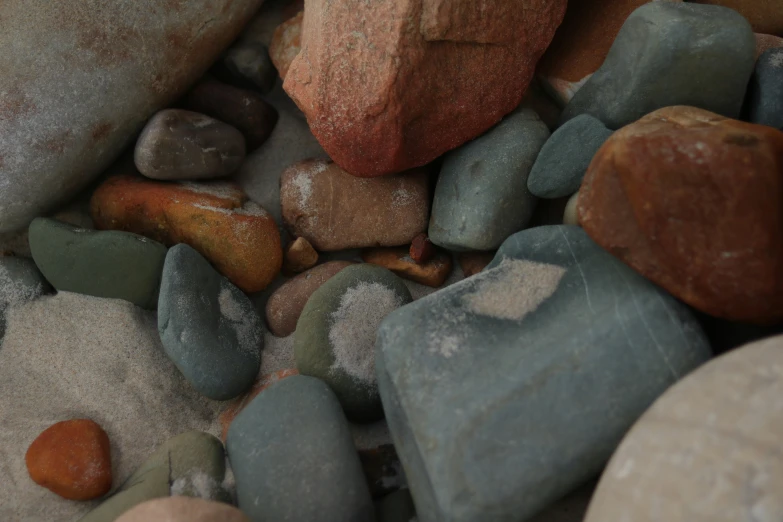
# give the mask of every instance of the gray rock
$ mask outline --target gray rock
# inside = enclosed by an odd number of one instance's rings
[[[197,79],[232,41],[261,4],[261,0],[196,0],[188,2],[156,2],[144,0],[130,9],[124,0],[102,0],[95,2],[32,3],[24,0],[8,0],[3,3],[3,29],[0,33],[0,68],[4,73],[0,78],[0,221],[0,233],[24,228],[35,216],[44,214],[76,193],[111,163],[132,141],[150,116],[173,101]]]
[[[667,387],[710,357],[709,347],[699,326],[684,306],[592,242],[579,227],[558,225],[533,228],[514,235],[503,244],[492,263],[481,273],[391,313],[379,328],[376,361],[380,391],[389,426],[421,520],[522,522],[598,474],[628,428]]]
[[[376,522],[409,522],[415,519],[416,514],[415,509],[409,489],[400,489],[386,496],[376,503]]]
[[[748,88],[747,107],[747,113],[748,121],[777,128],[783,130],[783,48],[776,48],[765,51],[758,60]]]
[[[569,196],[578,191],[584,176],[595,154],[613,133],[597,119],[585,114],[577,117],[567,122],[552,134],[542,148],[528,178],[528,188],[533,195],[541,198],[552,199]]]
[[[364,522],[374,520],[372,501],[348,425],[337,399],[327,385],[318,379],[305,376],[291,376],[269,387],[244,408],[231,424],[227,439],[227,450],[235,476],[239,508],[254,522]]]
[[[245,138],[236,128],[199,113],[177,109],[167,109],[158,113],[148,122],[137,141],[134,153],[134,162],[139,171],[149,178],[161,180],[185,180],[224,177],[238,169],[245,157]]]
[[[236,42],[227,52],[215,68],[216,74],[221,80],[231,83],[237,83],[240,87],[255,88],[266,94],[270,92],[275,85],[278,75],[269,55],[267,46],[259,42]]]
[[[507,116],[496,126],[480,137],[453,151],[446,154],[435,191],[428,235],[434,244],[455,251],[494,250],[508,237],[526,226],[534,210],[536,199],[527,188],[528,175],[541,148],[550,135],[548,128],[532,110],[524,109]]]
[[[7,257],[0,257],[0,340],[1,342],[5,331],[5,314],[9,307],[20,305],[30,301],[50,291],[51,287],[32,260],[27,258]]]
[[[214,269],[205,258],[188,245],[180,244],[169,249],[164,265],[158,309],[158,327],[165,352],[195,389],[207,397],[216,400],[226,400],[236,397],[251,386],[260,368],[264,332],[263,323],[249,298]]]
[[[755,36],[748,21],[735,11],[721,6],[674,2],[650,2],[641,6],[630,15],[619,32],[603,64],[575,95],[563,112],[561,123],[583,114],[593,115],[611,129],[618,129],[660,108],[676,105],[694,106],[733,118],[739,117],[746,89],[755,61]]]

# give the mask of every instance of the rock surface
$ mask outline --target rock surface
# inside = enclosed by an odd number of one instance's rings
[[[425,263],[433,258],[437,252],[437,250],[429,238],[426,233],[422,233],[414,238],[409,249],[409,254],[412,260],[417,263]]]
[[[249,518],[238,509],[228,504],[187,497],[177,496],[173,497],[151,500],[138,505],[118,518],[115,522],[251,522]]]
[[[756,33],[756,51],[757,59],[765,51],[769,49],[778,48],[783,47],[783,38],[777,36],[765,34]]]
[[[579,228],[559,225],[530,229],[509,237],[485,271],[393,312],[383,322],[378,332],[376,366],[383,405],[396,448],[402,460],[420,519],[462,522],[525,520],[598,474],[628,428],[667,387],[710,357],[708,344],[688,309],[601,249]]]
[[[352,174],[367,177],[393,173],[424,165],[446,152],[482,134],[518,105],[534,73],[535,66],[565,14],[566,0],[526,0],[514,3],[497,0],[485,2],[432,0],[424,3],[411,0],[370,5],[360,0],[349,0],[335,4],[306,0],[300,50],[285,76],[284,88],[306,115],[314,135],[336,163]]]
[[[365,262],[384,267],[402,278],[410,280],[420,284],[436,288],[442,286],[450,274],[453,266],[451,253],[440,251],[426,262],[418,263],[412,259],[408,247],[392,247],[364,250],[360,256]]]
[[[783,48],[774,48],[764,52],[758,60],[748,88],[747,101],[747,118],[750,122],[773,127],[783,131]]]
[[[318,260],[318,254],[309,242],[304,238],[299,237],[286,247],[284,256],[283,271],[291,274],[295,274],[303,272],[311,268],[317,264]]]
[[[270,56],[281,78],[284,80],[290,66],[294,59],[299,53],[301,49],[301,36],[304,11],[300,11],[297,15],[278,26],[274,33],[270,46]]]
[[[409,489],[401,489],[388,495],[379,501],[376,505],[376,522],[409,522],[416,519],[416,511]]]
[[[27,258],[5,257],[0,257],[0,343],[5,331],[6,321],[5,317],[8,309],[35,299],[50,291],[51,287],[32,260]]]
[[[616,133],[597,154],[580,188],[578,210],[580,223],[594,240],[640,273],[690,305],[709,314],[735,321],[771,323],[783,318],[783,133],[773,128],[741,122],[691,107],[670,107],[655,112]]]
[[[121,0],[102,0],[92,3],[31,4],[22,0],[4,1],[2,12],[4,30],[0,36],[0,48],[5,50],[0,58],[0,135],[0,233],[27,227],[33,217],[44,214],[73,195],[110,164],[131,141],[150,116],[173,101],[196,80],[235,37],[261,4],[261,0],[169,2],[162,3],[143,0],[132,10]]]
[[[778,0],[688,0],[689,2],[724,6],[735,10],[745,17],[751,24],[756,32],[774,34],[774,35],[783,36],[783,10]]]
[[[482,271],[494,258],[496,253],[493,251],[489,252],[466,252],[457,254],[457,259],[464,276],[465,278],[470,277]]]
[[[225,54],[222,59],[213,69],[217,75],[229,83],[235,82],[239,87],[255,88],[266,94],[272,90],[277,80],[277,72],[272,62],[266,45],[258,42],[248,42],[238,41]]]

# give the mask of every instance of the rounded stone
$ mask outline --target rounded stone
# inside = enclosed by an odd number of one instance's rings
[[[281,78],[284,80],[290,66],[294,59],[299,53],[301,49],[301,36],[304,11],[302,10],[298,14],[281,24],[275,29],[270,46],[270,56]]]
[[[234,82],[241,87],[256,88],[266,95],[272,90],[276,82],[278,76],[266,46],[259,42],[241,41],[234,44],[224,55],[222,59],[212,70],[221,78],[230,83]]]
[[[171,497],[150,500],[138,505],[118,518],[115,522],[251,522],[249,518],[241,511],[235,507],[224,503],[188,497],[175,496]]]
[[[746,103],[747,115],[747,121],[773,127],[783,131],[783,48],[773,48],[762,53],[758,60],[749,85]]]
[[[365,262],[381,266],[401,277],[423,285],[435,288],[440,287],[446,280],[452,271],[453,263],[451,254],[441,250],[437,252],[427,262],[416,262],[411,258],[409,248],[402,247],[369,249],[362,252],[361,257]]]

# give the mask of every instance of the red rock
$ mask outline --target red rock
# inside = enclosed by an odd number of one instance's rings
[[[744,16],[751,24],[755,32],[783,36],[783,5],[780,0],[687,0],[693,3],[707,4],[724,6],[735,10]]]
[[[428,237],[426,233],[422,233],[415,237],[412,242],[409,250],[409,254],[413,261],[417,263],[425,263],[431,259],[436,253],[436,249],[435,247]]]
[[[565,12],[566,0],[426,0],[404,0],[368,3],[363,0],[305,1],[301,51],[292,63],[283,86],[307,117],[311,130],[333,160],[353,175],[368,177],[383,175],[427,164],[437,157],[485,132],[518,106],[534,72],[535,65],[551,39]]]
[[[409,256],[409,249],[405,247],[395,247],[391,248],[383,248],[369,249],[362,252],[361,257],[365,262],[384,267],[401,277],[423,285],[437,288],[443,284],[451,272],[453,265],[451,255],[442,251],[437,251],[429,261],[422,263],[418,263]]]
[[[269,48],[270,57],[280,76],[284,80],[289,68],[295,57],[299,54],[301,47],[301,34],[304,11],[300,11],[298,14],[277,27],[273,35]]]
[[[75,419],[57,423],[44,430],[31,444],[25,456],[26,465],[30,476],[34,482],[67,499],[76,500],[88,500],[100,497],[111,489],[112,479],[110,444],[108,436],[98,424],[88,419]]]
[[[598,152],[589,168],[579,193],[578,210],[580,224],[595,241],[643,275],[693,307],[715,316],[739,322],[768,323],[783,320],[783,133],[771,127],[736,121],[692,107],[670,107],[656,111],[615,133]]]
[[[775,48],[779,48],[783,47],[783,38],[773,35],[756,33],[756,59],[764,52],[769,49]]]
[[[306,239],[299,237],[289,244],[285,251],[283,269],[284,273],[289,274],[297,274],[309,269],[316,265],[318,260],[318,253]]]

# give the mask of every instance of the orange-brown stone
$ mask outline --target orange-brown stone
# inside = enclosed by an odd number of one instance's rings
[[[301,47],[301,36],[304,11],[300,11],[297,15],[286,21],[275,29],[269,48],[270,57],[280,76],[284,80],[289,68],[295,57],[299,54]]]
[[[299,237],[292,242],[285,248],[283,271],[287,274],[297,274],[309,269],[316,265],[319,257],[317,252],[306,239]]]
[[[410,257],[408,247],[394,247],[392,248],[381,248],[369,249],[362,252],[361,257],[365,262],[381,266],[406,279],[431,287],[440,287],[445,281],[451,272],[453,265],[451,254],[438,250],[429,261],[418,263]]]
[[[410,257],[417,263],[425,263],[434,257],[436,253],[436,248],[429,238],[426,233],[421,233],[413,239],[409,251]]]
[[[464,276],[465,278],[470,277],[482,271],[495,257],[495,252],[466,252],[457,254],[457,259]]]

